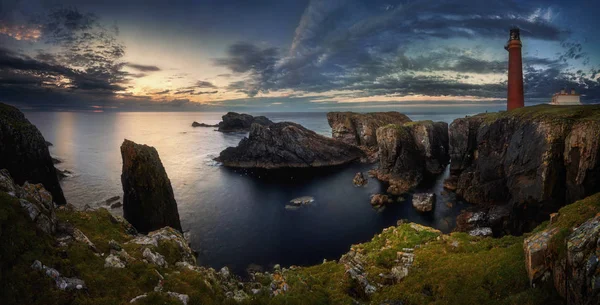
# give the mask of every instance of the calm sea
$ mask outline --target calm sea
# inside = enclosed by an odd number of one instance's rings
[[[452,194],[443,193],[440,177],[438,182],[422,188],[438,194],[437,206],[431,215],[423,215],[415,212],[408,197],[406,202],[391,205],[382,210],[374,210],[369,203],[371,195],[383,191],[386,187],[371,178],[366,186],[361,188],[353,186],[352,179],[356,172],[369,170],[373,165],[355,164],[307,173],[290,172],[276,177],[266,174],[250,174],[225,168],[211,160],[228,146],[235,146],[246,134],[224,134],[209,128],[191,128],[192,121],[216,124],[224,113],[132,113],[26,112],[27,118],[39,128],[46,139],[54,144],[50,149],[51,154],[64,161],[57,168],[73,171],[73,176],[63,180],[62,186],[68,201],[76,206],[101,206],[103,200],[116,195],[122,196],[120,177],[122,164],[119,147],[125,138],[156,147],[173,186],[183,228],[189,232],[192,246],[199,254],[198,259],[200,264],[218,268],[227,266],[240,275],[251,265],[268,268],[275,264],[284,266],[314,264],[326,259],[335,259],[349,250],[350,245],[367,241],[384,228],[395,224],[397,220],[404,219],[435,227],[446,232],[452,230],[455,216],[465,205],[453,201]],[[272,121],[293,121],[326,136],[332,134],[324,113],[265,113]],[[449,122],[468,113],[441,114],[406,113],[414,120],[430,119]],[[294,211],[284,207],[292,198],[313,195],[315,203]],[[448,202],[454,202],[450,209]]]

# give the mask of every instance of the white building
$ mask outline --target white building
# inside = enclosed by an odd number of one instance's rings
[[[552,98],[551,105],[581,105],[580,99],[580,95],[576,93],[574,89],[571,89],[571,92],[569,93],[564,89],[562,89],[560,93],[555,93]]]

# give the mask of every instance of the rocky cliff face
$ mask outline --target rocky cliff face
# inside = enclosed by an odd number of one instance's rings
[[[121,153],[123,161],[123,166],[121,178],[124,193],[123,200],[123,208],[124,216],[139,232],[146,233],[167,226],[182,231],[177,206],[170,181],[155,148],[149,146],[137,144],[126,139],[121,146]]]
[[[0,168],[6,168],[17,184],[22,184],[28,181],[31,183],[41,183],[52,194],[53,200],[60,205],[67,203],[59,183],[55,169],[45,141],[39,130],[25,118],[24,114],[14,107],[0,103]]]
[[[364,114],[351,112],[329,112],[327,115],[328,122],[332,129],[332,137],[348,144],[360,146],[371,147],[377,146],[377,141],[376,132],[377,128],[390,124],[403,124],[407,122],[411,122],[410,118],[403,114],[398,112],[377,112]]]
[[[559,106],[539,105],[496,114],[484,114],[469,118],[457,120],[450,125],[450,150],[452,158],[452,172],[455,176],[457,194],[472,203],[489,206],[500,205],[508,205],[511,209],[507,230],[514,233],[530,230],[561,206],[594,193],[600,191],[600,106]]]
[[[360,158],[364,155],[359,148],[320,135],[297,124],[289,122],[282,122],[268,126],[253,124],[248,138],[242,139],[237,147],[230,147],[221,152],[216,160],[229,167],[252,168],[265,168],[270,169],[292,167],[297,168],[330,166],[348,163]]]
[[[561,209],[559,213],[554,214],[549,224],[543,229],[525,239],[523,244],[525,256],[526,268],[530,282],[533,286],[543,281],[552,283],[559,294],[567,300],[567,304],[600,304],[600,266],[599,262],[600,250],[600,212],[600,193]]]
[[[274,123],[264,116],[254,116],[247,114],[241,114],[233,112],[229,112],[222,116],[222,121],[218,125],[218,130],[224,132],[232,132],[249,131],[252,124],[255,123],[266,126],[273,124]]]
[[[443,122],[423,121],[419,122],[411,122],[400,125],[388,125],[377,129],[377,141],[379,148],[379,167],[377,171],[378,179],[389,182],[390,186],[387,193],[398,194],[405,193],[420,183],[424,177],[441,173],[449,160],[448,153],[448,125]]]

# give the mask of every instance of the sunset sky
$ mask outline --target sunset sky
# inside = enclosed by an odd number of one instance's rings
[[[161,1],[151,0],[56,1],[0,0],[0,101],[28,109],[51,110],[165,110],[253,109],[263,111],[284,111],[395,107],[458,107],[466,105],[501,105],[506,95],[507,52],[503,49],[510,27],[521,27],[525,78],[526,103],[548,102],[552,94],[563,87],[576,88],[585,103],[600,102],[600,1],[427,1],[330,0],[324,1],[278,0]]]

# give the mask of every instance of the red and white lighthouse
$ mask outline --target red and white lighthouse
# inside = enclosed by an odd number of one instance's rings
[[[522,57],[521,52],[522,46],[520,38],[520,32],[518,28],[514,28],[510,30],[510,38],[505,48],[509,53],[508,70],[508,83],[507,106],[507,110],[509,110],[524,107],[523,73],[522,70]]]

